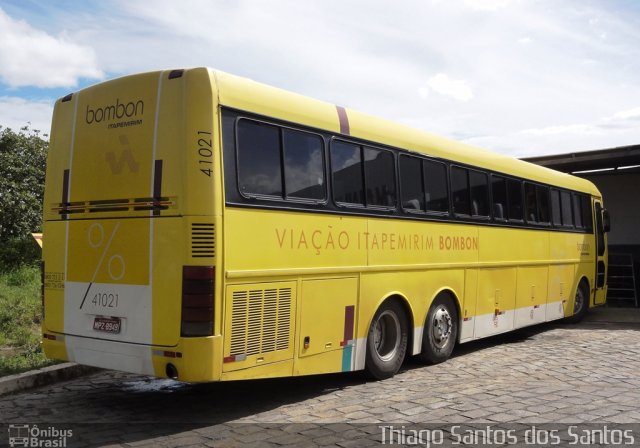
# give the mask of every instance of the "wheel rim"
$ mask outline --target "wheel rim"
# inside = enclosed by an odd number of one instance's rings
[[[452,319],[449,311],[445,306],[441,305],[434,312],[430,328],[433,343],[437,348],[441,349],[446,346],[450,339],[452,331]]]
[[[374,347],[377,355],[382,361],[388,361],[394,358],[398,351],[400,344],[400,339],[401,329],[400,322],[396,314],[388,310],[380,315],[375,323],[373,330]]]
[[[574,314],[577,314],[581,312],[583,307],[585,303],[585,299],[583,291],[581,287],[578,287],[575,298],[574,309]]]

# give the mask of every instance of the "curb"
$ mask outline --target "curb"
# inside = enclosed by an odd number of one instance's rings
[[[0,396],[9,394],[33,388],[52,384],[58,382],[72,379],[103,370],[98,368],[70,363],[64,363],[46,367],[36,370],[25,372],[0,378]]]

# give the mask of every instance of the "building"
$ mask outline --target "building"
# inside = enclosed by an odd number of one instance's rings
[[[609,300],[617,298],[616,302],[626,302],[637,305],[640,296],[640,238],[640,145],[634,145],[607,149],[573,153],[525,158],[524,160],[553,169],[573,174],[591,180],[603,194],[605,206],[611,214],[611,230],[608,240],[610,255],[609,283],[610,287]],[[635,282],[635,298],[623,299],[629,294],[618,294],[616,286],[628,285],[631,280]],[[627,263],[628,255],[632,257],[633,268],[635,279],[626,279],[627,274],[622,266]],[[622,285],[617,284],[618,280],[622,280]]]

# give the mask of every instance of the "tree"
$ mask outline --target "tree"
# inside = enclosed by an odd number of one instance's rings
[[[40,137],[39,131],[24,127],[17,133],[8,128],[0,127],[0,270],[5,270],[26,262],[34,262],[33,258],[38,252],[30,249],[32,245],[30,233],[41,230],[45,171],[48,142]]]

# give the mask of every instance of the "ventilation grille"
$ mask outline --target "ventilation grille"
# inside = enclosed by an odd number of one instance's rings
[[[288,349],[290,337],[291,319],[291,288],[272,289],[243,291],[234,291],[232,299],[231,346],[230,355],[252,355]]]
[[[215,257],[215,227],[213,223],[191,223],[191,256],[194,258],[204,258]]]

